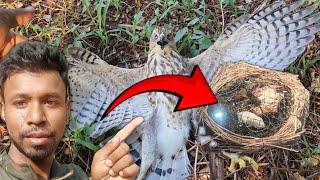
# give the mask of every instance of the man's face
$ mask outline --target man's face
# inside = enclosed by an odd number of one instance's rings
[[[9,77],[5,82],[3,91],[4,99],[4,105],[2,108],[2,116],[6,122],[9,134],[13,143],[12,145],[28,158],[34,160],[44,159],[53,153],[61,140],[63,136],[69,116],[70,108],[70,102],[66,98],[66,91],[64,83],[58,72],[54,71],[49,71],[37,73],[25,72],[16,73]]]

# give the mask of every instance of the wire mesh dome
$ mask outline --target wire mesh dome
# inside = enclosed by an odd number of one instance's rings
[[[289,148],[288,145],[299,137],[304,131],[305,120],[308,116],[309,102],[309,93],[303,86],[298,79],[297,75],[270,70],[247,64],[243,62],[227,64],[221,67],[214,77],[210,85],[218,100],[218,104],[202,107],[197,113],[197,119],[206,125],[212,133],[218,143],[217,150],[234,150],[238,151],[247,150],[258,150],[262,148],[275,147]]]

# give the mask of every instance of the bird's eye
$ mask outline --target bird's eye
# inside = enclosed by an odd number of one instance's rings
[[[173,40],[172,39],[174,38],[172,33],[169,33],[168,35],[169,39]]]
[[[154,38],[157,39],[158,37],[157,33],[156,35],[155,33]]]

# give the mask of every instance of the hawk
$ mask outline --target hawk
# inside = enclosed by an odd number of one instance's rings
[[[195,109],[173,112],[175,106],[177,102],[177,97],[160,92],[153,92],[140,94],[129,99],[118,106],[109,114],[105,117],[105,111],[112,101],[122,92],[136,83],[147,78],[164,74],[189,75],[195,65],[199,65],[208,83],[222,64],[231,62],[244,61],[248,63],[275,70],[283,70],[287,67],[304,51],[306,46],[314,39],[314,34],[320,31],[320,26],[317,22],[320,18],[320,13],[309,16],[318,6],[311,6],[299,11],[294,11],[303,4],[305,0],[300,0],[282,7],[283,1],[277,2],[259,9],[252,14],[242,16],[227,26],[216,42],[208,50],[193,58],[184,58],[178,54],[172,33],[161,27],[154,30],[150,38],[149,53],[147,62],[143,67],[134,69],[126,69],[113,66],[108,64],[92,52],[79,48],[69,48],[69,76],[71,87],[71,112],[75,122],[70,125],[71,129],[83,127],[85,123],[95,127],[90,137],[96,137],[115,127],[124,127],[133,117],[141,116],[145,118],[143,125],[135,131],[127,141],[131,148],[132,155],[137,159],[137,164],[141,162],[140,173],[138,179],[183,179],[187,177],[190,171],[188,158],[185,146],[192,124],[197,128],[197,123],[193,120]],[[207,139],[208,134],[204,133],[201,134]]]

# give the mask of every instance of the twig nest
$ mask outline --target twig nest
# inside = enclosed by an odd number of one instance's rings
[[[305,120],[308,116],[309,104],[309,93],[300,82],[297,75],[270,70],[247,64],[243,62],[224,64],[214,76],[210,86],[218,99],[218,103],[213,105],[202,107],[197,112],[197,119],[208,126],[212,132],[219,145],[216,150],[231,150],[236,151],[247,150],[257,150],[270,147],[290,148],[289,144],[295,141],[304,131]]]

